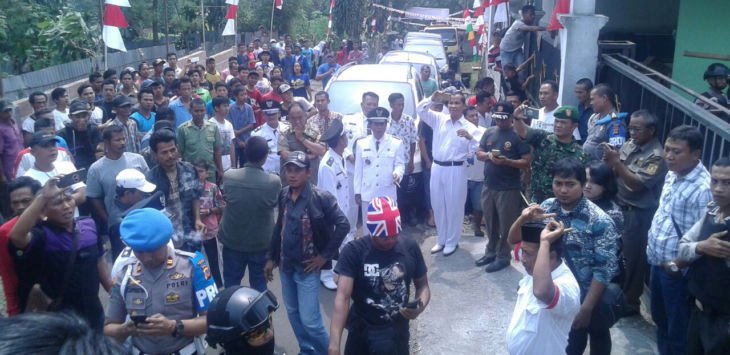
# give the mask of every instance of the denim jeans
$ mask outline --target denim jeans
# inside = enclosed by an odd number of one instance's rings
[[[304,273],[303,268],[298,267],[292,272],[280,272],[283,299],[287,310],[289,320],[300,347],[300,354],[327,354],[329,343],[329,336],[324,326],[320,311],[319,299],[320,281],[320,272],[310,273]]]
[[[507,64],[513,64],[516,68],[525,61],[523,49],[521,48],[514,51],[501,51],[500,53],[501,63],[503,67]]]
[[[266,251],[249,253],[237,251],[223,246],[223,281],[225,287],[239,286],[245,274],[247,266],[249,270],[249,281],[251,287],[261,292],[267,289],[264,273],[264,269],[267,259]]]
[[[651,315],[657,326],[657,342],[659,353],[663,355],[680,355],[686,353],[689,316],[689,302],[686,282],[684,278],[669,275],[661,266],[652,266],[650,286],[651,292]]]

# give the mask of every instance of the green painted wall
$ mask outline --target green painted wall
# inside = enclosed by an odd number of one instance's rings
[[[702,76],[708,65],[719,60],[704,59],[684,56],[685,51],[709,53],[723,55],[730,55],[730,28],[728,21],[730,14],[730,0],[681,0],[677,28],[675,52],[672,76],[674,80],[687,87],[700,93],[706,91],[707,85],[703,80]],[[721,63],[730,66],[730,61],[725,61]]]

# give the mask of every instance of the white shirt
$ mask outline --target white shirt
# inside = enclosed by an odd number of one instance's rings
[[[280,174],[280,159],[278,147],[278,141],[281,133],[280,131],[281,125],[277,128],[273,128],[267,123],[266,123],[252,131],[252,136],[258,136],[265,139],[269,148],[269,152],[265,163],[262,167],[264,171],[278,175]]]
[[[332,148],[328,148],[322,159],[322,163],[319,165],[317,177],[318,178],[317,185],[320,189],[326,190],[336,197],[339,206],[342,211],[348,211],[350,207],[351,186],[350,185],[347,170],[346,170],[343,157],[335,152]]]
[[[216,124],[218,128],[220,137],[223,142],[223,148],[229,148],[233,143],[232,141],[235,135],[234,129],[230,121],[224,118],[223,123],[218,122],[215,117],[211,117],[209,121]],[[221,153],[222,157],[222,163],[224,171],[230,170],[231,166],[230,153],[230,149],[222,149]]]
[[[532,120],[530,126],[533,128],[540,129],[546,131],[550,133],[554,133],[554,113],[557,109],[547,112],[544,107],[539,109],[539,115],[537,120]],[[573,133],[574,138],[577,140],[581,140],[580,134],[578,129],[576,128]]]
[[[484,174],[485,162],[476,159],[476,152],[472,157],[474,163],[469,163],[467,160],[467,169],[468,167],[467,176],[469,181],[473,181],[484,182]],[[477,127],[478,133],[473,138],[480,142],[483,135],[486,130],[486,128],[480,126]]]
[[[361,200],[368,202],[377,197],[387,196],[397,200],[397,188],[394,182],[393,173],[397,174],[401,179],[404,175],[406,162],[404,148],[401,141],[388,134],[384,134],[376,147],[376,138],[372,135],[360,139],[357,144],[355,156],[355,166],[353,186],[354,194],[361,194]]]
[[[354,153],[354,145],[357,139],[368,136],[366,118],[364,113],[360,112],[355,114],[347,115],[342,118],[343,128],[348,138],[348,146],[344,153],[345,158],[347,158]],[[347,161],[346,166],[349,173],[354,174],[354,163]]]
[[[34,133],[34,129],[35,119],[29,116],[23,120],[21,127],[23,132]],[[55,131],[59,131],[65,128],[66,121],[63,120],[63,118],[56,115],[57,111],[54,110],[53,112]],[[60,112],[57,113],[61,114]]]
[[[103,110],[99,107],[95,106],[90,115],[90,117],[89,121],[98,125],[102,125],[103,115]]]
[[[520,282],[517,300],[507,332],[506,338],[508,351],[511,355],[558,354],[564,354],[567,346],[569,333],[574,319],[580,308],[580,289],[574,276],[563,261],[551,274],[556,290],[555,298],[551,304],[545,304],[535,297],[533,291],[533,277],[526,274]]]
[[[26,172],[30,170],[34,166],[35,158],[29,151],[22,155],[16,171],[16,177],[20,176],[24,176]],[[54,162],[54,166],[60,162],[67,162],[73,164],[72,159],[66,151],[62,149],[58,149],[58,156]]]
[[[417,109],[418,114],[421,120],[433,129],[433,154],[434,160],[445,162],[453,161],[456,162],[463,162],[477,151],[479,141],[474,137],[477,133],[477,127],[466,120],[463,116],[454,122],[449,114],[434,112],[429,109],[432,103],[430,98],[426,98],[419,103]],[[457,135],[457,131],[464,128],[472,137],[471,141]]]
[[[56,109],[53,110],[53,116],[57,126],[58,122],[62,122],[65,126],[66,123],[70,123],[71,121],[69,117],[69,110],[67,107],[63,112]],[[59,127],[55,129],[59,130]],[[63,127],[60,128],[63,129]]]

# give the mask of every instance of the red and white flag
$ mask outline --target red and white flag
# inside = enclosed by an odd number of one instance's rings
[[[276,9],[281,10],[282,10],[283,4],[283,0],[274,0]]]
[[[330,33],[331,31],[332,23],[332,19],[333,9],[335,4],[335,0],[331,0],[331,4],[330,7],[328,24],[326,37],[327,39],[328,42],[329,40]]]
[[[120,7],[131,7],[128,0],[105,0],[105,11],[103,19],[103,29],[102,38],[107,47],[126,52],[126,48],[120,32],[120,28],[127,28],[128,24]]]
[[[229,6],[228,5],[228,10],[226,16],[226,24],[222,34],[223,36],[234,35],[236,34],[235,23],[238,5],[239,0],[226,0],[226,2]]]

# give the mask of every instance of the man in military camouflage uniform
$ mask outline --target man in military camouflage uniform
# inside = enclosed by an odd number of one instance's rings
[[[604,159],[617,176],[618,186],[617,202],[621,207],[624,217],[624,230],[628,232],[622,234],[623,254],[625,259],[624,292],[629,308],[627,312],[630,315],[639,314],[640,297],[644,289],[644,283],[648,270],[646,252],[648,233],[658,202],[667,168],[663,158],[663,146],[655,136],[658,121],[656,116],[644,109],[632,113],[628,128],[631,139],[618,150],[605,148]]]
[[[554,133],[549,133],[545,131],[528,127],[524,121],[526,117],[524,113],[525,105],[516,108],[514,115],[514,126],[516,133],[533,148],[533,159],[531,163],[531,169],[532,175],[529,188],[531,202],[539,203],[553,196],[552,179],[550,175],[550,170],[553,163],[569,157],[575,157],[585,164],[586,158],[580,144],[575,141],[573,133],[578,124],[579,118],[578,110],[571,106],[562,106],[555,110]]]
[[[168,244],[174,231],[171,222],[162,212],[148,207],[130,212],[120,226],[121,238],[129,247],[124,249],[115,263],[114,282],[105,319],[104,334],[120,341],[132,336],[133,354],[178,354],[183,355],[204,354],[205,348],[202,341],[195,338],[205,334],[207,327],[206,314],[209,306],[217,293],[217,288],[211,276],[209,268],[202,254],[178,251]]]

